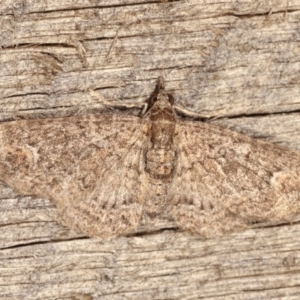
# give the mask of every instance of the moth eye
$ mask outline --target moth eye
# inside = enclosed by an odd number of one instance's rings
[[[168,94],[168,99],[170,103],[170,104],[174,105],[175,99],[174,101],[174,97],[170,94]]]

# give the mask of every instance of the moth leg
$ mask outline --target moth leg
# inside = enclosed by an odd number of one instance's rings
[[[208,120],[213,120],[218,119],[222,117],[225,117],[225,114],[222,112],[226,110],[226,109],[221,110],[217,115],[207,114],[202,114],[194,112],[191,111],[180,106],[176,106],[178,105],[174,106],[175,111],[185,116],[199,119]]]
[[[124,108],[128,109],[133,108],[141,108],[143,112],[147,110],[148,104],[147,102],[140,103],[136,102],[129,102],[123,103],[119,101],[108,101],[103,97],[99,94],[94,91],[95,90],[89,89],[90,94],[94,97],[98,99],[100,103],[108,107],[117,108]]]

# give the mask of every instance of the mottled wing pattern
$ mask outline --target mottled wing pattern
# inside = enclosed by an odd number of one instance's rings
[[[138,201],[139,192],[140,158],[144,138],[141,119],[136,116],[104,114],[98,117],[91,115],[58,119],[28,120],[5,123],[0,127],[0,178],[21,193],[47,197],[53,200],[64,223],[70,227],[80,230],[90,235],[108,238],[133,231],[137,227],[141,214],[142,209]]]
[[[182,228],[198,233],[205,237],[218,235],[245,227],[255,221],[277,221],[291,218],[300,208],[300,155],[277,146],[250,138],[235,132],[208,124],[185,121],[180,121],[179,126],[178,157],[177,174],[172,185],[172,201],[171,214]]]

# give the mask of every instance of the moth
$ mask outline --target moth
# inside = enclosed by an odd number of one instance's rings
[[[112,112],[96,115],[90,114],[62,118],[14,121],[0,124],[0,179],[20,193],[26,195],[33,195],[51,199],[56,205],[61,222],[65,225],[88,235],[106,239],[136,232],[139,225],[145,222],[153,222],[163,214],[174,220],[179,228],[196,233],[206,238],[245,228],[253,222],[289,220],[300,211],[300,154],[269,143],[253,139],[233,131],[195,120],[186,120],[177,115],[173,97],[165,91],[163,79],[159,78],[155,92],[147,102],[147,109],[142,110],[141,116]]]

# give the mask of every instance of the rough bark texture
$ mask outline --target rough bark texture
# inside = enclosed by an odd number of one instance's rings
[[[107,110],[103,103],[89,93],[89,89],[96,90],[105,101],[143,102],[150,96],[158,76],[164,76],[167,90],[173,94],[177,104],[196,113],[220,117],[212,122],[260,139],[283,145],[300,152],[300,45],[300,0],[240,1],[143,1],[115,0],[91,1],[20,1],[5,0],[0,3],[0,121],[22,118],[47,118]],[[0,207],[0,299],[7,299],[262,299],[300,299],[300,266],[299,262],[300,226],[296,221],[292,224],[259,224],[244,232],[207,240],[177,230],[172,223],[162,222],[154,228],[141,228],[138,235],[120,238],[107,242],[91,239],[58,225],[55,207],[46,199],[23,197],[2,183]]]

